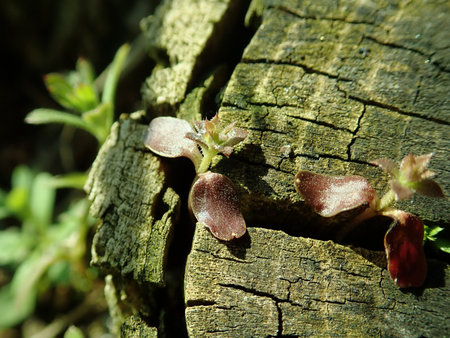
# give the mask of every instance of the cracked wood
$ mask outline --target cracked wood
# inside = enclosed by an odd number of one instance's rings
[[[173,224],[178,215],[179,197],[172,188],[164,186],[165,174],[157,157],[144,148],[145,126],[132,119],[126,119],[115,123],[107,140],[101,149],[90,173],[86,188],[89,193],[88,197],[91,202],[91,213],[101,221],[93,241],[92,264],[99,266],[108,272],[125,276],[130,274],[138,283],[150,283],[161,286],[165,284],[164,269]]]
[[[220,110],[224,122],[237,121],[238,126],[249,129],[250,135],[229,159],[215,158],[213,169],[230,177],[240,190],[243,209],[250,232],[243,240],[225,244],[216,240],[202,227],[197,229],[185,273],[186,321],[190,335],[229,336],[267,336],[341,333],[355,335],[439,336],[449,330],[449,269],[446,263],[430,261],[430,271],[426,287],[416,293],[399,291],[388,278],[383,253],[343,247],[337,244],[297,236],[317,236],[320,220],[302,202],[293,185],[294,174],[300,169],[336,174],[362,174],[381,192],[386,188],[386,176],[367,162],[375,158],[388,157],[399,160],[409,152],[419,153],[436,152],[431,165],[448,194],[450,177],[447,165],[450,146],[448,137],[450,77],[447,28],[449,8],[438,1],[421,2],[411,1],[387,2],[260,0],[254,0],[252,9],[262,6],[261,12],[247,15],[254,22],[262,21],[225,88]],[[95,216],[102,218],[94,241],[94,262],[115,275],[135,280],[145,291],[157,293],[160,289],[148,290],[147,284],[164,284],[164,265],[171,228],[178,210],[178,197],[168,185],[159,159],[143,149],[141,139],[147,127],[132,119],[116,124],[93,167],[87,187]],[[185,96],[190,94],[196,102],[190,107],[202,107],[191,87],[201,84],[198,94],[202,96],[208,86],[208,67],[218,67],[212,48],[221,53],[225,36],[236,12],[226,7],[239,1],[199,1],[190,7],[190,1],[166,0],[148,28],[152,50],[164,56],[144,86],[144,100],[152,113],[180,113],[178,106],[190,103]],[[435,224],[448,225],[450,214],[447,202],[415,197],[414,204],[404,203],[403,208]],[[129,316],[122,327],[140,332],[149,324]],[[203,16],[206,2],[217,5],[207,21],[197,22]]]
[[[330,241],[320,241],[306,238],[290,236],[280,231],[258,228],[249,228],[247,236],[233,243],[218,242],[203,226],[198,225],[186,267],[185,286],[186,318],[189,336],[195,337],[208,335],[218,337],[247,337],[288,335],[297,336],[305,335],[320,336],[326,335],[377,336],[438,336],[450,330],[449,320],[450,302],[441,300],[447,298],[450,291],[449,285],[440,285],[438,281],[428,281],[426,288],[418,294],[401,292],[391,281],[385,267],[384,253],[340,246]],[[450,269],[439,262],[430,262],[431,274],[442,270],[448,282],[450,276]]]
[[[340,2],[331,6],[326,1],[300,2],[291,0],[275,1],[263,1],[266,7],[259,28],[247,47],[227,86],[220,111],[224,119],[230,121],[237,120],[240,127],[249,129],[251,133],[242,150],[236,153],[233,163],[221,161],[215,167],[240,184],[249,209],[265,200],[298,202],[300,198],[290,186],[291,177],[300,169],[318,171],[329,174],[358,174],[366,177],[381,194],[387,189],[387,176],[367,163],[383,156],[399,161],[409,153],[420,154],[435,152],[431,165],[445,191],[450,191],[450,173],[447,169],[450,145],[448,134],[450,119],[450,74],[446,71],[450,57],[441,49],[449,44],[432,37],[432,29],[440,36],[443,27],[450,27],[443,12],[450,16],[450,8],[437,1],[429,3],[401,2],[395,5],[382,1],[371,3]],[[414,205],[408,202],[400,204],[405,210],[420,215],[425,221],[448,224],[450,213],[447,200],[432,200],[416,196]],[[291,148],[290,156],[285,156],[281,149]]]

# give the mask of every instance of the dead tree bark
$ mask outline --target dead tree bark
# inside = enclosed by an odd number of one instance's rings
[[[401,1],[393,3],[385,1],[367,2],[339,1],[254,0],[250,5],[244,1],[202,1],[166,0],[146,25],[151,49],[160,62],[142,88],[149,116],[166,113],[194,119],[209,107],[218,93],[223,93],[218,108],[222,118],[250,131],[249,137],[230,159],[217,158],[211,170],[226,174],[239,189],[249,232],[244,238],[230,243],[218,242],[203,226],[197,225],[187,263],[185,254],[176,255],[178,243],[170,245],[171,235],[191,242],[184,231],[192,226],[186,214],[180,186],[174,183],[181,175],[187,190],[194,173],[176,172],[182,162],[162,160],[144,149],[143,140],[148,119],[140,114],[117,122],[94,164],[86,187],[93,204],[92,213],[101,220],[93,245],[93,263],[111,274],[107,280],[107,298],[118,329],[124,336],[142,334],[165,336],[175,332],[169,324],[180,310],[182,279],[184,274],[185,332],[191,336],[295,336],[312,335],[391,336],[443,336],[450,331],[450,270],[448,262],[430,259],[428,276],[423,289],[401,291],[390,281],[382,249],[383,227],[374,232],[366,228],[350,237],[346,246],[335,243],[335,235],[349,217],[325,221],[314,215],[295,192],[292,179],[300,168],[331,174],[357,174],[365,176],[380,193],[386,188],[386,176],[368,163],[381,156],[399,160],[410,152],[417,154],[435,152],[432,167],[445,191],[450,191],[450,175],[447,169],[449,155],[450,93],[449,6],[444,2]],[[416,197],[413,202],[399,203],[399,207],[420,216],[427,223],[449,227],[448,198],[440,201]],[[256,31],[249,41],[235,39],[250,27]],[[223,57],[222,52],[234,45],[246,47]],[[241,52],[236,65],[232,59]]]

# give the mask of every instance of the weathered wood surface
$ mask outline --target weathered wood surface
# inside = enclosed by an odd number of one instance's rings
[[[450,269],[443,270],[445,264],[431,261],[430,268],[432,274],[446,273],[440,280],[429,281],[424,289],[417,294],[402,292],[393,284],[385,268],[385,259],[383,254],[362,249],[356,250],[327,241],[320,241],[307,238],[289,236],[283,232],[258,228],[250,228],[246,237],[234,243],[220,243],[202,226],[198,226],[194,238],[193,248],[188,260],[185,279],[186,297],[186,318],[189,334],[194,337],[208,336],[223,337],[303,336],[396,336],[400,337],[423,336],[427,337],[440,336],[450,329],[449,315],[450,303],[441,301],[449,296],[450,286],[444,282],[450,280]]]
[[[381,194],[386,187],[386,176],[367,162],[383,156],[398,160],[411,151],[416,154],[435,152],[431,165],[447,194],[450,190],[449,149],[450,40],[448,36],[450,8],[445,1],[411,1],[387,2],[254,0],[246,17],[257,29],[225,87],[219,110],[222,118],[250,131],[249,137],[229,159],[217,157],[212,169],[231,178],[240,191],[243,211],[250,229],[246,238],[227,245],[216,240],[203,228],[197,228],[185,272],[186,325],[190,336],[352,335],[437,336],[448,334],[450,319],[450,269],[446,262],[429,261],[430,269],[425,287],[415,291],[399,291],[388,278],[383,252],[355,249],[312,238],[333,239],[333,231],[325,231],[330,224],[312,213],[293,189],[293,177],[300,168],[334,174],[363,174]],[[177,166],[179,162],[161,160],[144,149],[142,142],[146,127],[140,120],[124,119],[115,126],[94,165],[87,185],[94,215],[102,220],[94,240],[93,262],[139,289],[140,294],[157,294],[168,278],[164,273],[170,239],[173,224],[188,226],[188,218],[176,222],[180,199],[167,179],[166,166]],[[143,92],[150,116],[165,113],[183,115],[196,113],[194,107],[202,107],[205,95],[211,96],[217,84],[211,72],[224,60],[217,56],[230,37],[230,26],[238,30],[245,1],[188,1],[166,0],[147,26],[154,55],[166,55],[146,82]],[[401,208],[419,215],[427,223],[449,226],[448,198],[440,201],[416,197],[413,201],[400,204]],[[135,332],[142,332],[142,325],[165,326],[154,318],[158,307],[147,306],[144,312],[135,304],[134,310],[120,312],[124,330],[138,322]],[[382,233],[373,238],[381,249]],[[342,220],[332,220],[334,230]],[[186,257],[179,257],[179,264],[184,264]],[[161,315],[159,321],[172,321]],[[120,300],[111,305],[121,307]]]
[[[106,271],[124,276],[129,275],[140,283],[151,283],[162,286],[165,282],[164,269],[173,223],[178,215],[179,197],[171,188],[164,185],[165,175],[159,159],[146,151],[143,142],[147,126],[137,123],[131,118],[115,124],[108,139],[102,147],[90,173],[86,188],[89,192],[89,198],[92,202],[91,213],[102,221],[94,238],[92,252],[92,264],[102,267]]]
[[[194,84],[202,74],[205,68],[218,66],[213,62],[223,54],[228,54],[222,48],[229,34],[233,33],[236,26],[239,27],[239,20],[240,14],[248,4],[248,0],[237,1],[231,0],[197,1],[173,0],[165,0],[159,7],[154,16],[150,16],[145,22],[150,54],[158,63],[151,75],[146,81],[143,87],[143,95],[146,106],[157,114],[175,114],[176,109],[184,100]]]
[[[386,187],[385,176],[377,169],[366,165],[370,161],[384,156],[399,161],[410,152],[417,154],[436,152],[431,165],[448,192],[450,185],[450,174],[447,168],[450,145],[449,130],[450,114],[450,81],[448,66],[450,38],[441,36],[442,29],[449,26],[446,16],[450,13],[448,3],[408,2],[393,5],[381,1],[377,3],[340,2],[338,7],[328,6],[329,1],[269,1],[270,8],[265,11],[262,23],[246,49],[227,86],[220,112],[226,119],[239,121],[240,125],[252,130],[248,146],[234,158],[242,161],[235,163],[223,163],[229,176],[243,185],[251,194],[250,205],[258,194],[264,199],[296,201],[301,200],[291,185],[292,177],[300,168],[338,174],[358,173],[367,177],[381,193]],[[409,202],[402,205],[406,210],[419,214],[428,221],[449,223],[450,213],[447,200],[431,200],[418,197],[413,205]],[[288,156],[283,156],[284,146],[289,146],[292,151]]]
[[[122,337],[135,338],[157,338],[158,334],[157,329],[152,327],[148,327],[147,323],[137,316],[131,316],[126,319],[121,328],[121,332],[120,333]]]

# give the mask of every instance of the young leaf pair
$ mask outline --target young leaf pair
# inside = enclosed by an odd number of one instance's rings
[[[319,214],[324,217],[331,217],[339,213],[366,205],[369,206],[352,222],[354,226],[369,218],[378,215],[391,217],[394,221],[384,237],[384,243],[390,276],[399,287],[417,287],[422,285],[425,279],[427,267],[423,247],[424,225],[420,218],[404,211],[395,209],[390,207],[395,201],[410,198],[415,192],[432,197],[445,197],[439,185],[431,179],[436,174],[427,169],[432,153],[416,157],[410,154],[403,159],[399,169],[390,159],[379,159],[373,162],[391,175],[390,189],[382,198],[378,198],[377,194],[366,179],[360,176],[327,176],[305,171],[298,172],[295,178],[295,187],[309,205]]]
[[[58,73],[53,73],[47,74],[44,78],[45,84],[53,99],[70,112],[46,108],[39,108],[34,110],[27,115],[25,119],[27,123],[36,124],[61,123],[83,129],[95,136],[100,144],[103,144],[107,137],[114,119],[114,104],[115,94],[120,74],[128,54],[130,46],[127,43],[119,48],[112,62],[105,72],[106,76],[104,83],[100,85],[103,81],[102,75],[96,78],[92,66],[87,60],[80,58],[77,62],[75,71],[71,71],[64,74]],[[100,99],[99,90],[102,94]]]
[[[229,157],[233,150],[233,146],[242,141],[249,134],[240,128],[236,128],[234,123],[222,127],[218,115],[210,120],[196,121],[193,126],[184,120],[172,117],[158,117],[152,120],[149,126],[146,137],[145,144],[150,150],[161,156],[170,158],[187,157],[193,162],[197,175],[191,187],[188,203],[191,210],[198,221],[208,227],[213,235],[219,239],[227,241],[240,237],[246,233],[246,224],[239,207],[239,197],[231,181],[224,175],[207,171],[214,156],[221,153]]]

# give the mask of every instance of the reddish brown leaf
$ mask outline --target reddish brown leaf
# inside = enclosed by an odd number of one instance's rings
[[[400,169],[398,169],[393,161],[383,158],[372,162],[380,167],[391,175],[392,179],[390,182],[391,188],[395,194],[396,200],[401,200],[411,198],[415,191],[420,194],[432,197],[445,197],[440,185],[431,179],[435,174],[433,171],[426,169],[434,153],[430,153],[425,155],[415,156],[411,154],[407,155],[402,161],[400,165]]]
[[[226,241],[241,237],[246,231],[246,224],[239,207],[239,198],[231,181],[225,175],[209,172],[200,174],[192,186],[189,196],[189,205],[194,215],[198,221],[208,227],[213,235],[219,239]]]
[[[420,218],[404,211],[390,209],[382,212],[383,215],[390,217],[394,219],[394,223],[388,231],[385,236],[384,242],[390,276],[397,285],[402,288],[407,287],[418,287],[422,285],[426,277],[427,266],[423,246],[424,226]]]
[[[395,194],[395,198],[397,201],[407,199],[413,196],[414,192],[414,190],[408,187],[403,185],[396,180],[397,179],[393,179],[391,180],[390,181],[390,186],[392,190]]]
[[[407,182],[416,182],[424,179],[434,177],[435,173],[427,169],[427,167],[434,153],[430,153],[425,155],[415,156],[410,153],[410,154],[403,159],[400,165],[400,176]]]
[[[377,195],[367,180],[360,176],[330,176],[318,174],[307,171],[299,171],[295,178],[295,186],[297,190],[303,197],[308,204],[312,206],[317,213],[324,217],[330,217],[344,211],[356,208],[366,203],[370,203]]]
[[[171,117],[166,116],[162,117],[158,117],[152,120],[148,128],[145,143],[146,146],[155,153],[161,156],[170,158],[181,157],[187,157],[197,166],[201,160],[202,156],[197,146],[196,142],[186,137],[186,134],[193,132],[193,129],[187,121]]]
[[[371,163],[376,165],[391,175],[391,176],[396,177],[398,176],[398,168],[396,163],[389,159],[385,158],[381,158],[371,162]]]
[[[445,196],[440,185],[433,180],[429,179],[424,179],[417,183],[417,184],[415,188],[416,192],[423,195],[427,196],[432,197],[444,198]]]

